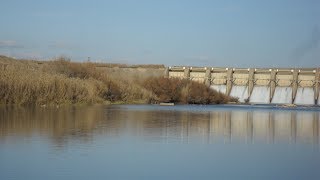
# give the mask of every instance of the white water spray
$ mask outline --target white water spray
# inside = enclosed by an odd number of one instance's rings
[[[301,87],[299,88],[298,88],[296,96],[295,101],[294,103],[300,105],[300,104],[303,105],[313,105],[314,103],[314,92],[313,88],[309,87]]]
[[[248,87],[246,86],[240,86],[234,85],[231,90],[230,95],[230,96],[239,98],[239,102],[245,102],[245,99],[249,98],[248,97]]]
[[[253,89],[250,99],[250,103],[269,103],[270,95],[270,88],[266,86],[255,86]]]
[[[276,87],[272,101],[272,103],[279,104],[288,104],[292,103],[292,88],[290,87]]]
[[[226,93],[226,85],[212,85],[209,87],[217,91],[222,93]]]

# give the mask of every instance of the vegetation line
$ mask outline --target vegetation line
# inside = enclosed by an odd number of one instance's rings
[[[203,84],[187,80],[177,79],[170,79],[162,77],[163,73],[163,65],[146,65],[132,66],[120,65],[127,68],[119,68],[113,64],[106,65],[87,62],[83,63],[73,62],[66,58],[62,57],[46,62],[42,61],[22,60],[18,60],[3,56],[0,56],[1,71],[0,72],[0,104],[9,105],[50,105],[73,104],[108,104],[117,103],[128,104],[137,103],[141,104],[165,102],[170,103],[195,104],[216,104],[225,103],[236,100],[207,87]]]

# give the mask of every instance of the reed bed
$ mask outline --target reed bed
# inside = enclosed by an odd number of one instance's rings
[[[0,72],[0,104],[11,105],[39,105],[43,106],[50,105],[73,104],[118,103],[149,103],[170,102],[186,104],[215,104],[226,103],[233,99],[223,94],[217,92],[207,87],[203,84],[191,81],[173,78],[169,79],[163,77],[163,68],[158,65],[148,65],[131,68],[125,67],[121,68],[115,67],[101,67],[94,63],[87,62],[83,63],[71,62],[68,58],[61,57],[49,62],[29,60],[16,60],[8,57],[0,56],[0,64],[5,64],[6,68],[3,68]]]
[[[163,77],[159,77],[155,78],[154,77],[147,79],[144,83],[144,87],[149,90],[154,94],[153,98],[151,99],[151,103],[156,103],[163,102],[167,103],[190,104],[224,104],[230,102],[230,101],[237,102],[237,99],[233,98],[208,87],[204,84],[198,82],[182,79],[176,78],[172,78],[168,79]]]
[[[104,88],[104,84],[100,82],[91,80],[71,79],[66,78],[62,75],[52,75],[44,73],[34,72],[25,70],[23,71],[18,71],[9,69],[0,73],[0,104],[8,104],[27,105],[34,104],[38,105],[55,104],[69,104],[91,102],[98,102],[102,100],[96,95]]]

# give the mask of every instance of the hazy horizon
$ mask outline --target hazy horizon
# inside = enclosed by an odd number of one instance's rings
[[[69,57],[73,60],[86,61],[90,56],[90,60],[110,63],[147,64],[161,64],[168,65],[238,67],[320,67],[320,1],[314,0],[285,0],[255,1],[251,0],[233,1],[211,1],[207,0],[193,1],[172,0],[156,1],[139,0],[135,1],[126,0],[112,1],[49,1],[32,0],[28,1],[4,0],[0,13],[0,54],[18,58],[50,59],[62,55]]]

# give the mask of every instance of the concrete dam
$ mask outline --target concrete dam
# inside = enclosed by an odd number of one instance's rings
[[[167,67],[165,71],[165,77],[174,78],[184,78],[203,83],[220,92],[222,92],[228,95],[239,98],[239,102],[244,102],[254,104],[285,104],[308,105],[320,105],[319,95],[320,73],[320,68],[311,68],[291,69],[281,68],[277,69],[273,68],[269,69],[261,68],[247,68],[249,69],[239,68],[191,67],[185,67],[176,66],[172,67]]]

